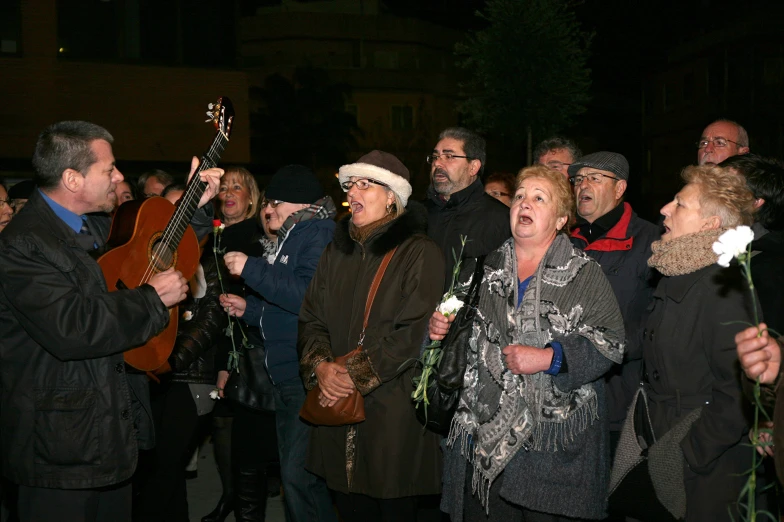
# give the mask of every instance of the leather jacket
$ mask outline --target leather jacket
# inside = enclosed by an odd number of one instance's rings
[[[203,268],[205,292],[201,298],[190,297],[179,309],[180,315],[175,346],[169,360],[172,371],[172,382],[215,384],[217,376],[217,370],[215,366],[215,356],[217,341],[224,335],[227,324],[227,315],[220,305],[219,300],[221,288],[218,276],[218,268],[211,248],[206,248],[200,264]],[[223,269],[223,277],[226,278],[226,273]],[[185,320],[186,314],[191,319]]]

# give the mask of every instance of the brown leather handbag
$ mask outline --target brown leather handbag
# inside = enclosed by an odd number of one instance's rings
[[[308,392],[305,402],[300,411],[300,417],[311,424],[327,426],[339,426],[359,423],[365,421],[364,397],[356,390],[347,397],[339,399],[336,403],[329,407],[324,407],[319,404],[320,387],[317,385]],[[358,343],[357,348],[345,355],[336,357],[334,362],[344,367],[347,359],[358,354],[362,349],[370,312],[374,299],[384,274],[396,250],[396,248],[386,254],[379,267],[370,288],[366,303],[363,326]]]

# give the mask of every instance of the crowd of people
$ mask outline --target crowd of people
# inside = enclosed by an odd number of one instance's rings
[[[534,164],[517,173],[487,173],[484,138],[466,128],[445,128],[427,158],[431,182],[424,201],[413,199],[409,169],[391,153],[375,150],[340,168],[337,177],[351,210],[342,217],[315,172],[303,165],[282,166],[262,190],[245,167],[211,168],[198,173],[206,189],[190,222],[204,249],[191,281],[170,267],[137,288],[109,292],[96,259],[106,248],[114,213],[125,202],[161,196],[178,205],[190,181],[154,169],[132,183],[117,170],[109,131],[88,122],[68,121],[51,125],[40,134],[33,159],[35,179],[0,189],[0,439],[4,504],[19,521],[188,521],[186,469],[205,432],[211,433],[222,486],[221,500],[202,522],[264,520],[268,495],[282,491],[286,521],[413,521],[738,520],[747,514],[739,501],[752,455],[750,382],[761,381],[773,421],[760,437],[760,453],[782,461],[784,402],[775,402],[782,354],[774,332],[783,332],[784,164],[751,154],[747,132],[737,123],[721,119],[707,126],[698,141],[696,164],[682,169],[683,187],[663,209],[658,224],[641,219],[624,197],[635,177],[622,153],[601,150],[586,155],[567,137],[546,139],[534,151]],[[436,310],[456,273],[462,289],[479,276],[477,313],[464,347],[465,374],[447,436],[423,429],[411,399],[423,347],[446,338],[455,318]],[[759,292],[753,297],[738,265],[720,266],[712,246],[722,233],[743,224],[754,230],[752,270]],[[142,372],[125,363],[123,353],[148,341],[165,327],[175,304],[181,316],[172,353],[160,369]],[[310,425],[299,416],[308,393],[316,393],[319,407],[328,408],[358,393],[364,399],[364,421],[345,425]],[[775,512],[775,495],[761,492],[759,504]],[[758,307],[764,324],[748,328]],[[774,475],[760,472],[759,484],[774,483]]]

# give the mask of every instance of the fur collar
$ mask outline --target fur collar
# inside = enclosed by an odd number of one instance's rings
[[[417,233],[425,234],[427,230],[427,211],[423,205],[416,201],[409,201],[404,214],[391,222],[383,226],[367,240],[368,252],[375,256],[383,256],[389,251],[398,246]],[[338,222],[334,235],[333,242],[338,250],[347,255],[351,254],[356,247],[356,243],[349,235],[350,214]]]

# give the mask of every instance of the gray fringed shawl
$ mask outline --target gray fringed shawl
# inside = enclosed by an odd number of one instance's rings
[[[472,488],[485,504],[490,485],[520,449],[555,452],[567,445],[597,419],[597,395],[590,382],[572,390],[560,390],[555,385],[552,376],[541,373],[530,375],[514,375],[505,365],[502,349],[511,343],[542,348],[551,341],[577,335],[585,338],[606,358],[616,363],[622,362],[624,335],[623,323],[611,289],[599,266],[582,252],[574,248],[564,234],[559,234],[551,244],[526,290],[520,308],[516,306],[518,300],[517,262],[512,238],[487,258],[484,281],[481,286],[478,318],[471,338],[463,389],[447,442],[450,447],[459,439],[462,454],[473,464]]]

